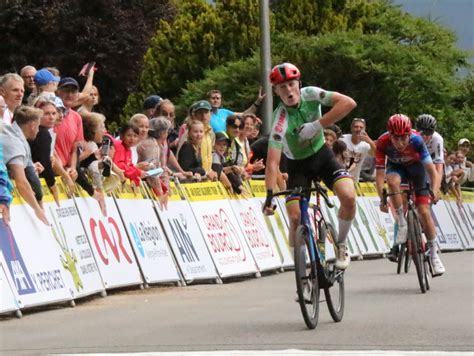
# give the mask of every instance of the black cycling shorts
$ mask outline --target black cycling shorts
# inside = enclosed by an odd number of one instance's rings
[[[292,189],[296,187],[302,187],[309,188],[314,180],[322,180],[327,187],[331,189],[336,181],[342,178],[353,178],[348,171],[337,161],[333,152],[325,143],[318,152],[307,158],[300,160],[296,160],[288,159],[287,165],[289,178],[288,180],[287,189]]]

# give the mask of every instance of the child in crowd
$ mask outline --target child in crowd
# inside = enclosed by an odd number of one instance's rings
[[[462,199],[461,186],[465,179],[465,172],[462,166],[464,159],[464,155],[459,150],[458,152],[452,153],[447,156],[445,167],[445,176],[448,183],[449,189],[455,197],[458,204],[462,204]]]
[[[120,131],[120,140],[115,140],[114,144],[115,152],[113,159],[113,161],[124,173],[125,177],[131,180],[136,186],[140,185],[141,178],[145,177],[145,173],[132,163],[132,155],[131,148],[137,145],[138,139],[138,135],[139,131],[138,128],[129,124],[125,124]]]
[[[324,129],[324,134],[325,142],[328,147],[332,149],[335,142],[336,142],[337,138],[336,134],[333,130],[329,129]]]
[[[202,121],[196,120],[192,120],[187,122],[187,138],[178,151],[177,159],[179,164],[183,170],[193,172],[193,176],[195,180],[199,181],[203,178],[206,178],[206,172],[202,166],[201,147],[204,135],[205,126]]]
[[[232,185],[226,173],[225,172],[225,168],[229,173],[229,167],[224,167],[226,160],[227,150],[230,144],[230,141],[225,132],[218,132],[216,135],[213,153],[212,170],[216,172],[219,181],[228,189],[232,189]]]
[[[149,123],[149,119],[146,115],[138,113],[132,116],[129,122],[130,124],[138,129],[138,137],[137,146],[131,147],[132,153],[132,161],[138,168],[142,170],[146,170],[148,166],[147,167],[147,162],[142,162],[138,163],[138,156],[137,151],[138,145],[141,141],[146,139],[148,137]]]

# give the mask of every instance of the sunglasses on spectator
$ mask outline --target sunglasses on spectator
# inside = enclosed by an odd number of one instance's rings
[[[239,129],[244,127],[244,125],[242,123],[238,125],[234,122],[235,123],[229,123],[229,126],[233,128],[239,128]]]
[[[218,96],[212,96],[211,99],[217,99],[215,100],[220,99],[222,98]]]

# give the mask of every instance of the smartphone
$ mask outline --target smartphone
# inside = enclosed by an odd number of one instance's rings
[[[101,152],[102,156],[107,156],[109,155],[110,145],[111,147],[111,142],[109,138],[108,137],[104,137],[102,143],[101,148]]]
[[[161,167],[157,167],[159,168],[152,169],[145,172],[145,177],[157,177],[161,176],[164,172],[164,171]]]
[[[89,62],[84,65],[79,73],[79,76],[88,76],[89,72],[94,68],[95,64],[95,62]]]

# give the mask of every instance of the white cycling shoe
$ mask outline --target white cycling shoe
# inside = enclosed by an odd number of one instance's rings
[[[336,269],[342,270],[346,269],[349,265],[351,260],[348,252],[346,244],[338,244],[336,254],[336,263],[335,265]]]
[[[430,256],[429,258],[431,267],[432,269],[432,276],[435,277],[440,276],[445,273],[445,268],[440,258],[438,253],[434,253],[436,254]]]
[[[408,227],[406,223],[402,225],[395,223],[394,226],[394,245],[398,245],[406,243],[407,239],[408,229]]]

